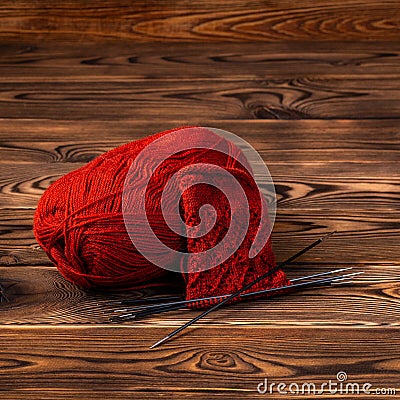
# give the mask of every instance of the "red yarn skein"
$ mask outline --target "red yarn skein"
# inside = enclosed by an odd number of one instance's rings
[[[127,144],[103,154],[81,168],[66,175],[55,182],[46,190],[39,202],[34,219],[34,232],[36,239],[63,276],[68,280],[82,287],[112,290],[143,288],[158,284],[157,280],[169,272],[150,262],[138,252],[127,233],[122,212],[122,194],[126,176],[135,157],[150,143],[158,138],[182,128],[178,128]],[[223,235],[229,225],[230,215],[223,195],[216,188],[196,185],[185,191],[181,199],[183,220],[190,226],[198,225],[198,210],[204,204],[211,203],[215,208],[218,216],[215,228],[203,237],[195,239],[184,238],[171,230],[163,219],[160,201],[164,182],[183,165],[189,165],[198,162],[209,162],[227,169],[240,181],[248,199],[250,208],[250,223],[245,239],[233,256],[210,270],[199,272],[195,256],[187,269],[191,272],[183,275],[186,282],[186,299],[232,293],[275,266],[270,239],[258,255],[251,260],[247,255],[258,228],[260,209],[260,201],[256,184],[251,177],[246,175],[244,167],[225,156],[192,148],[179,155],[180,163],[166,160],[162,169],[153,176],[149,183],[149,191],[154,197],[146,209],[154,233],[166,246],[177,251],[200,252],[214,245]],[[258,290],[285,285],[289,283],[283,272],[279,270],[268,279],[257,284],[251,290]],[[188,140],[196,142],[196,134],[201,135],[205,128],[198,128]],[[210,303],[193,305],[199,307]],[[170,263],[178,262],[171,258]]]

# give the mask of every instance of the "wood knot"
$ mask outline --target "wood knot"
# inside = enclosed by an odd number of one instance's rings
[[[212,371],[222,371],[240,373],[253,373],[257,371],[257,367],[244,359],[241,355],[236,353],[218,352],[206,352],[202,354],[201,353],[197,367],[205,372],[205,370]]]
[[[288,120],[292,120],[305,119],[310,117],[306,114],[298,110],[289,108],[282,106],[281,107],[261,105],[254,105],[251,111],[255,118],[260,119],[271,119]]]
[[[202,359],[203,363],[213,367],[214,366],[228,368],[234,368],[236,365],[235,359],[229,354],[218,352],[214,352],[212,353],[208,353],[204,355],[203,355]]]

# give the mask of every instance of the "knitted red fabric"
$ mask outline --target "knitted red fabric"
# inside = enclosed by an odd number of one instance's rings
[[[235,292],[248,283],[253,281],[261,275],[275,267],[275,259],[269,239],[260,253],[250,260],[248,253],[258,228],[259,224],[260,204],[257,200],[259,197],[257,188],[251,179],[247,177],[240,177],[239,171],[230,170],[240,181],[250,201],[251,208],[249,229],[245,238],[236,252],[229,258],[214,268],[196,273],[203,265],[197,265],[197,254],[215,246],[220,242],[226,233],[231,217],[224,197],[218,189],[201,185],[194,186],[185,192],[183,201],[185,213],[185,221],[190,226],[195,226],[199,224],[198,210],[202,204],[210,203],[216,208],[218,216],[218,222],[213,230],[203,237],[194,239],[187,238],[187,249],[192,255],[190,268],[191,273],[184,275],[186,283],[186,299],[202,298],[206,292],[211,296],[216,296]],[[289,284],[283,271],[279,269],[267,279],[258,283],[243,293],[278,287]],[[194,304],[193,308],[209,306],[219,301],[217,299]]]
[[[215,151],[195,148],[205,128],[196,128],[187,140],[194,147],[167,159],[153,175],[149,183],[146,210],[150,224],[156,236],[171,249],[193,253],[190,264],[181,267],[190,272],[183,275],[186,282],[186,298],[190,299],[232,293],[275,266],[270,239],[255,258],[250,259],[248,253],[258,228],[261,203],[258,188],[245,166],[228,156]],[[150,142],[177,130],[171,130],[121,146],[102,155],[83,167],[60,178],[45,191],[38,205],[34,220],[34,232],[38,242],[66,279],[82,287],[112,290],[119,289],[137,289],[158,284],[157,279],[167,275],[167,271],[154,265],[138,252],[127,233],[122,212],[122,193],[129,168],[136,157]],[[183,237],[172,231],[164,221],[160,204],[161,195],[166,183],[180,168],[200,162],[216,165],[229,171],[241,184],[249,202],[250,222],[244,241],[236,252],[229,258],[210,270],[203,271],[196,254],[211,248],[223,238],[229,226],[231,216],[227,199],[217,188],[203,184],[197,184],[184,191],[181,201],[181,214],[187,226],[196,227],[199,223],[198,209],[205,204],[212,204],[217,212],[217,222],[211,231],[202,237],[193,239]],[[279,270],[269,278],[259,283],[250,290],[259,290],[289,284],[283,271]],[[163,261],[171,265],[180,261],[171,257]],[[201,307],[210,303],[196,303],[192,307]],[[195,174],[202,174],[201,167]]]

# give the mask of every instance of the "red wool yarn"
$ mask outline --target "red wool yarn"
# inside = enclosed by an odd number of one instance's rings
[[[249,258],[249,250],[259,227],[261,205],[258,187],[244,166],[227,155],[215,151],[196,148],[202,135],[211,133],[203,127],[190,129],[191,135],[187,139],[190,148],[169,159],[153,174],[148,187],[151,197],[146,204],[146,210],[150,224],[156,236],[171,249],[193,253],[190,266],[181,266],[190,273],[182,273],[186,286],[186,300],[232,293],[276,266],[270,238],[255,258]],[[34,219],[34,232],[36,239],[63,276],[80,287],[104,290],[121,290],[140,289],[158,285],[170,272],[151,263],[135,248],[127,232],[122,211],[122,195],[126,176],[132,163],[140,152],[154,140],[183,128],[177,128],[126,144],[103,154],[79,169],[60,178],[45,191],[39,202]],[[197,184],[184,191],[180,204],[182,218],[188,227],[196,227],[199,223],[199,208],[205,204],[211,204],[218,214],[214,227],[204,236],[197,238],[184,237],[172,231],[163,219],[160,203],[163,189],[167,181],[181,168],[196,163],[210,163],[226,169],[240,182],[249,203],[250,218],[247,233],[242,243],[233,255],[215,267],[204,271],[195,255],[215,246],[224,236],[230,224],[229,204],[223,193],[215,187],[204,184]],[[254,285],[249,291],[257,291],[290,284],[283,271],[279,270],[268,278]],[[213,301],[193,303],[192,308],[210,306]],[[171,264],[180,260],[170,259]],[[145,166],[142,171],[146,173]]]

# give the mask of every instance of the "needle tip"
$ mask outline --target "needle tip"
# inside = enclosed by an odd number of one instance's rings
[[[358,272],[347,274],[333,278],[332,282],[333,284],[337,284],[341,282],[346,281],[346,283],[352,283],[351,279],[349,282],[349,278],[351,278],[360,275],[364,273],[364,271],[359,271],[361,272]]]
[[[335,231],[333,231],[327,234],[320,239],[321,241],[321,242],[327,239],[336,233],[337,233],[336,229]]]
[[[169,339],[169,336],[167,336],[163,338],[155,343],[151,346],[150,345],[150,349],[152,349],[158,346],[168,339]]]

